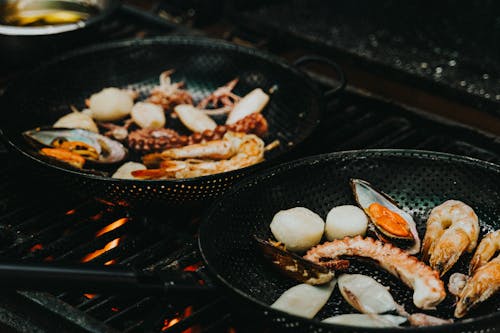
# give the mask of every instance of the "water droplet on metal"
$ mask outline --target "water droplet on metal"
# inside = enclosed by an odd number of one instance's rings
[[[457,64],[455,60],[450,60],[448,63],[448,65],[452,67],[456,66],[456,64]]]
[[[435,71],[437,75],[438,74],[441,74],[443,70],[442,67],[436,67]]]
[[[489,75],[485,73],[485,74],[482,75],[482,78],[486,80],[489,79]]]
[[[420,67],[424,69],[428,67],[428,64],[426,62],[422,62],[420,65]]]
[[[488,93],[487,93],[483,96],[486,98],[490,98],[490,94]]]

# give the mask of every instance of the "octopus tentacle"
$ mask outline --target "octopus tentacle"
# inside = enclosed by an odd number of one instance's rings
[[[383,268],[403,281],[403,282],[414,290],[413,301],[416,306],[423,309],[432,309],[442,301],[443,301],[446,295],[444,284],[440,278],[438,273],[424,263],[397,247],[389,243],[383,243],[370,237],[364,238],[360,236],[352,238],[347,237],[341,240],[337,240],[319,245],[308,251],[304,258],[312,261],[321,265],[328,266],[328,259],[337,259],[341,256],[356,256],[369,258],[374,260]]]
[[[219,125],[213,130],[207,130],[203,132],[194,133],[188,136],[182,135],[171,129],[141,129],[131,132],[128,136],[128,145],[133,150],[144,153],[159,152],[171,148],[177,148],[198,143],[215,140],[219,140],[229,131],[250,134],[255,134],[258,136],[264,136],[268,129],[267,122],[263,115],[258,113],[254,113],[231,125]]]

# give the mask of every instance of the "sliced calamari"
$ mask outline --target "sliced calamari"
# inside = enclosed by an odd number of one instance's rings
[[[314,286],[307,284],[300,284],[293,287],[284,292],[270,307],[295,315],[307,318],[313,318],[327,302],[333,291],[336,283],[336,279],[334,279],[326,285],[320,286]]]
[[[178,116],[182,123],[189,129],[194,132],[203,132],[207,130],[213,131],[217,127],[217,123],[209,116],[192,105],[186,104],[181,104],[174,107],[175,112]]]
[[[359,274],[342,274],[338,279],[338,284],[341,294],[348,303],[360,312],[368,314],[378,314],[396,310],[397,305],[386,287],[379,283],[371,277]]]
[[[408,320],[404,317],[392,315],[361,314],[345,314],[330,317],[321,321],[325,323],[345,325],[351,326],[366,327],[397,327]]]

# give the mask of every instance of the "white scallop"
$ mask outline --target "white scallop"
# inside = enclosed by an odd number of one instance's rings
[[[305,251],[319,243],[322,237],[324,230],[324,222],[319,215],[304,207],[295,207],[290,209],[280,211],[274,216],[270,226],[272,232],[276,239],[284,244],[288,250],[300,252],[301,251]]]
[[[295,315],[307,318],[313,318],[327,302],[331,295],[335,287],[336,281],[334,278],[332,281],[325,285],[321,286],[314,286],[307,284],[300,284],[293,287],[284,292],[271,306],[273,308]]]
[[[368,218],[361,208],[351,205],[344,205],[332,208],[328,214],[326,219],[325,234],[327,239],[331,241],[335,239],[341,239],[347,236],[352,237],[358,235],[364,236],[366,232],[368,224]]]

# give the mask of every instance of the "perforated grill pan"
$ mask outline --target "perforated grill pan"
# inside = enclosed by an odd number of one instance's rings
[[[335,206],[355,203],[349,184],[349,178],[362,178],[396,199],[402,208],[413,216],[418,226],[420,236],[424,237],[426,220],[431,209],[448,199],[462,200],[473,208],[480,218],[481,236],[500,227],[500,166],[474,159],[441,153],[406,150],[362,150],[321,155],[284,164],[247,179],[211,206],[202,222],[200,232],[200,248],[209,267],[222,283],[231,289],[239,301],[245,300],[276,325],[297,332],[390,332],[390,329],[360,328],[321,324],[320,320],[333,315],[357,312],[342,299],[337,287],[328,302],[312,321],[274,310],[269,307],[284,291],[296,284],[276,271],[265,261],[253,242],[252,234],[265,239],[272,237],[269,226],[275,212],[297,206],[305,206],[325,218],[329,210]],[[495,332],[500,322],[500,295],[496,295],[472,311],[465,318],[443,326],[419,328],[404,327],[405,332]],[[412,291],[393,276],[371,264],[354,261],[350,271],[372,276],[389,288],[395,300],[411,313],[419,311],[412,303]],[[443,318],[453,318],[454,300],[449,294],[436,310],[426,313]],[[446,285],[451,273],[458,272],[466,273],[471,255],[464,255],[450,272],[442,278]]]
[[[242,96],[258,86],[267,92],[272,87],[276,88],[264,113],[269,125],[269,133],[265,139],[266,143],[279,139],[282,145],[265,156],[267,162],[278,159],[302,143],[314,130],[320,121],[324,107],[324,96],[308,76],[283,60],[260,51],[218,40],[201,37],[170,36],[139,40],[130,40],[93,46],[68,54],[18,79],[9,85],[0,101],[0,126],[10,146],[27,158],[37,171],[48,171],[44,177],[53,184],[83,197],[95,196],[114,201],[125,201],[131,204],[154,202],[165,204],[199,203],[217,197],[237,179],[258,168],[265,167],[266,163],[226,173],[183,180],[119,180],[73,169],[63,165],[57,165],[42,158],[27,144],[21,135],[23,131],[41,126],[50,126],[60,117],[70,112],[70,104],[82,110],[86,98],[106,87],[131,87],[142,93],[141,99],[147,96],[147,92],[158,83],[160,73],[168,69],[176,69],[172,77],[174,82],[183,80],[196,102],[233,78],[240,77],[234,92]],[[344,87],[345,81],[331,93],[339,92]],[[167,125],[179,130],[184,130],[171,122]],[[309,58],[300,62],[304,62],[319,59]]]

